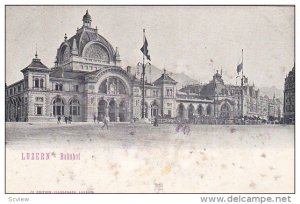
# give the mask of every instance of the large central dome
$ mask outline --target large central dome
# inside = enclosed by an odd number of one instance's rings
[[[111,44],[102,36],[98,34],[98,28],[91,28],[91,17],[87,10],[86,13],[83,17],[83,26],[79,29],[78,29],[76,34],[69,39],[65,35],[65,40],[60,46],[57,53],[57,61],[58,65],[62,65],[68,63],[70,60],[71,56],[76,56],[81,57],[87,60],[94,60],[100,63],[106,64],[110,64],[115,61],[116,52],[113,48]]]

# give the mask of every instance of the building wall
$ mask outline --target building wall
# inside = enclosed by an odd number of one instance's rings
[[[284,92],[284,109],[283,107],[284,122],[287,124],[294,124],[295,122],[295,67],[293,67],[292,71],[290,71],[288,75],[285,79]]]

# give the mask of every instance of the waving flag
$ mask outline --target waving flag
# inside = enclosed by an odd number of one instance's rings
[[[241,62],[237,67],[237,72],[239,75],[239,71],[240,73],[243,68],[243,62]]]
[[[150,56],[148,49],[148,43],[146,37],[145,38],[145,39],[143,47],[140,49],[142,53],[146,56],[147,59],[151,61]]]

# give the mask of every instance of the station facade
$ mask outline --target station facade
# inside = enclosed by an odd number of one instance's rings
[[[75,35],[69,38],[65,35],[64,40],[57,50],[56,60],[54,66],[50,68],[43,64],[37,53],[28,66],[21,70],[23,74],[23,79],[6,87],[6,121],[55,121],[58,117],[71,116],[73,121],[92,121],[96,117],[101,120],[106,114],[112,122],[124,122],[141,118],[143,108],[145,109],[145,117],[149,119],[159,116],[170,118],[176,117],[188,120],[202,116],[229,119],[237,118],[243,115],[269,119],[270,117],[281,118],[281,103],[277,98],[270,99],[266,96],[260,96],[259,90],[252,86],[246,85],[242,87],[223,84],[222,74],[215,73],[212,80],[207,84],[198,84],[188,85],[177,91],[177,82],[164,70],[160,77],[152,83],[145,83],[145,106],[142,107],[142,84],[140,74],[135,68],[130,67],[122,68],[122,63],[118,48],[114,48],[105,38],[98,33],[98,29],[91,26],[92,19],[87,10],[82,20],[83,24],[81,28],[77,30]],[[240,100],[243,93],[244,102]],[[241,109],[242,103],[244,108],[242,114]]]

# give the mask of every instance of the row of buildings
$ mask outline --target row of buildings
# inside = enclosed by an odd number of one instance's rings
[[[54,67],[50,68],[43,64],[37,53],[28,66],[21,70],[23,74],[23,79],[6,87],[6,121],[54,121],[59,116],[72,116],[73,121],[92,121],[95,116],[102,118],[108,114],[110,121],[120,122],[128,121],[134,118],[141,118],[143,107],[145,111],[145,117],[150,119],[158,115],[168,118],[179,118],[189,120],[204,117],[217,118],[228,120],[243,117],[270,120],[281,120],[283,105],[279,99],[261,95],[259,89],[252,85],[245,84],[243,87],[225,84],[220,73],[216,72],[209,83],[189,85],[177,90],[177,82],[165,71],[152,83],[145,83],[145,104],[142,108],[142,83],[140,79],[140,75],[135,68],[129,67],[123,69],[118,48],[114,48],[104,37],[99,34],[97,29],[91,27],[92,18],[87,11],[83,18],[83,26],[77,30],[75,35],[68,39],[66,35],[58,49]]]

